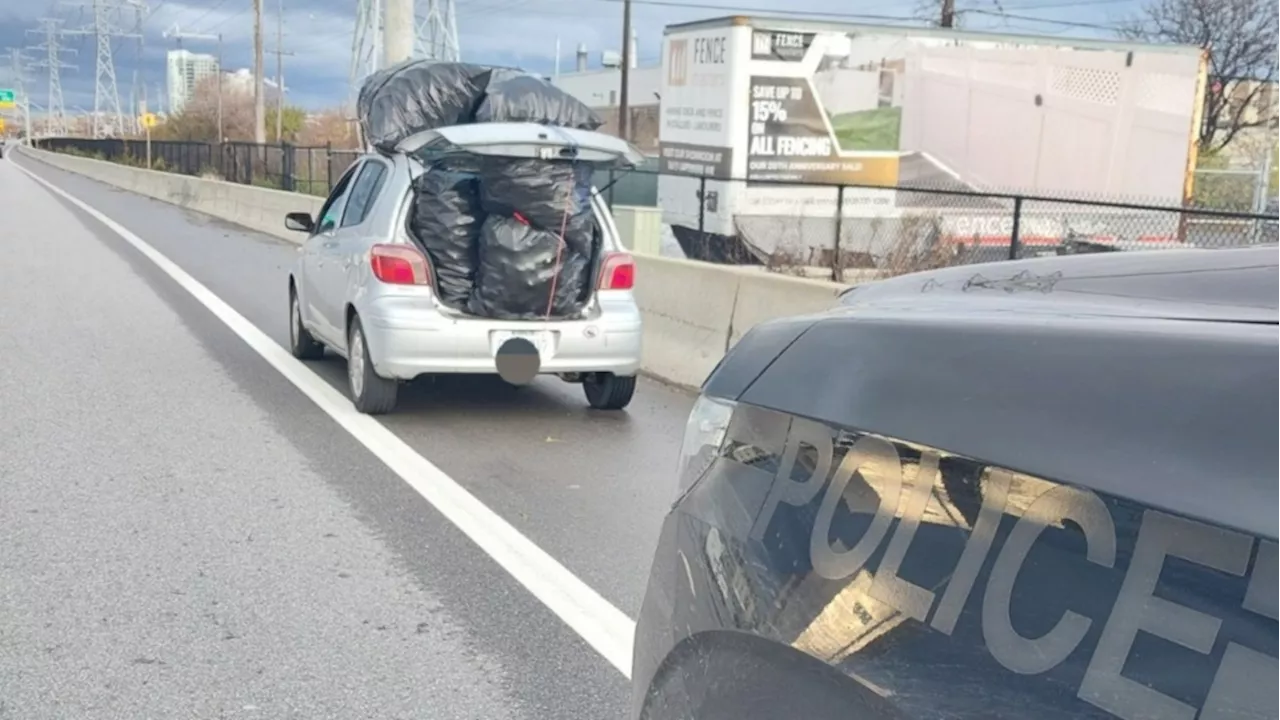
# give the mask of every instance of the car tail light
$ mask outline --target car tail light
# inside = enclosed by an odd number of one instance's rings
[[[678,489],[677,496],[682,496],[699,480],[715,460],[724,444],[726,433],[736,405],[733,401],[701,395],[695,403],[688,418],[682,443],[677,467]]]
[[[426,257],[417,249],[407,245],[391,244],[379,244],[373,246],[370,252],[370,261],[374,276],[381,282],[400,285],[429,285],[430,277]]]
[[[606,255],[602,263],[598,289],[603,290],[629,290],[633,288],[635,280],[635,264],[633,259],[628,253],[614,252]]]

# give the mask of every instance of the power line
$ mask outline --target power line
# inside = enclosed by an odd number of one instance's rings
[[[1136,4],[1140,0],[1078,0],[1074,2],[1061,0],[1051,0],[1046,3],[1035,2],[1026,4],[1016,3],[1012,4],[1002,3],[998,6],[1002,13],[1010,10],[1017,11],[1033,11],[1062,8],[1072,8],[1082,6],[1094,6],[1128,4]]]
[[[912,16],[866,13],[793,9],[779,11],[776,7],[713,4],[672,0],[630,0],[634,5],[675,9],[694,9],[718,11],[728,15],[751,15],[769,19],[811,18],[856,21],[900,23],[918,25],[920,18]],[[1113,31],[1115,27],[1097,24],[1060,20],[976,9],[961,9],[956,14],[974,14],[1048,24]],[[1063,7],[1073,7],[1077,5],[1108,4],[1125,0],[1082,0],[1071,4],[1063,3]],[[593,2],[620,5],[628,0],[589,0]],[[1051,7],[1047,5],[1040,7],[1028,7],[1023,9],[1036,10]],[[475,9],[468,7],[469,12]]]
[[[1039,23],[1086,29],[1101,30],[1109,32],[1116,32],[1119,27],[1093,23],[1059,20],[1002,12],[989,11],[977,9],[972,9],[964,12],[972,14],[1002,18],[1027,22]]]
[[[762,16],[771,16],[776,19],[784,19],[792,17],[831,18],[857,20],[900,21],[913,21],[918,19],[910,16],[888,15],[868,13],[833,12],[805,10],[792,10],[780,11],[775,7],[745,6],[735,5],[731,6],[692,2],[679,2],[672,0],[630,0],[635,5],[671,8],[713,10],[732,15],[743,14]],[[595,2],[622,4],[627,0],[591,0]]]
[[[254,5],[250,4],[236,12],[231,14],[210,26],[204,28],[203,32],[207,33],[215,29],[224,25],[232,20],[237,19],[254,9]]]
[[[219,1],[215,4],[189,24],[189,25],[194,26],[198,25],[198,23],[208,16],[222,7],[229,0],[217,0]]]

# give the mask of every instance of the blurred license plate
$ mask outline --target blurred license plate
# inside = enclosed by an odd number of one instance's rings
[[[553,346],[551,333],[546,331],[494,331],[492,335],[493,351],[495,355],[505,342],[511,339],[519,337],[527,340],[534,345],[541,358],[545,360],[551,353]]]

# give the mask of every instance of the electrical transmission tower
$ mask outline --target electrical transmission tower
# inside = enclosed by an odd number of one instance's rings
[[[126,132],[127,124],[121,107],[112,49],[112,39],[117,38],[137,38],[139,33],[126,31],[120,25],[125,9],[134,9],[143,4],[140,0],[86,0],[86,5],[91,6],[93,19],[91,27],[75,30],[67,30],[66,34],[93,35],[96,47],[94,105],[92,121],[92,133],[95,138]]]
[[[420,21],[415,23],[416,28],[414,47],[415,56],[456,63],[460,58],[460,49],[456,19],[456,8],[454,0],[425,0],[427,8]],[[419,17],[415,12],[415,20]]]
[[[413,3],[415,12],[413,52],[414,57],[443,61],[459,61],[460,52],[454,0],[407,0]],[[350,79],[353,93],[364,78],[384,65],[383,56],[385,37],[385,6],[392,2],[405,2],[406,0],[357,0],[357,15],[351,54]]]
[[[27,32],[43,36],[44,42],[28,49],[44,53],[44,59],[31,64],[35,67],[41,67],[46,70],[48,81],[48,92],[46,114],[46,134],[53,136],[63,136],[68,133],[60,77],[60,69],[75,69],[75,66],[61,61],[61,53],[66,52],[75,53],[74,49],[62,48],[59,43],[62,33],[59,27],[60,21],[56,18],[46,17],[39,20],[38,28]]]
[[[26,79],[27,75],[26,68],[32,60],[23,56],[21,49],[13,48],[10,53],[11,73],[15,86],[17,111],[21,116],[28,143],[32,139],[31,116],[30,118],[31,105],[26,85]]]
[[[351,91],[354,93],[360,81],[377,70],[382,60],[382,0],[357,0],[357,14],[353,37],[350,72]]]

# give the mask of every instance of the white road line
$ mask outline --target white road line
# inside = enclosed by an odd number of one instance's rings
[[[631,673],[634,621],[608,601],[376,420],[356,411],[350,401],[193,277],[132,232],[94,208],[14,162],[24,174],[94,217],[143,254],[204,306],[320,408],[439,511],[627,678]]]

